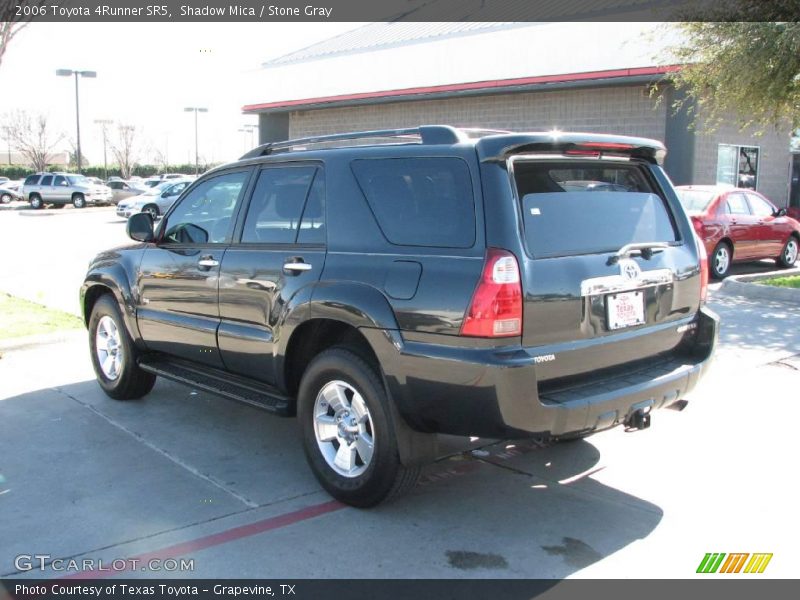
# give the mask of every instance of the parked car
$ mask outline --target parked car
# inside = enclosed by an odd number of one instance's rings
[[[138,195],[120,201],[117,205],[116,215],[127,219],[132,215],[142,212],[147,213],[154,221],[168,210],[185,188],[192,182],[189,178],[181,180],[166,180],[159,185],[142,192]]]
[[[780,267],[788,268],[795,264],[800,246],[800,223],[787,215],[786,209],[779,209],[761,194],[753,190],[725,186],[691,185],[677,187],[676,192],[707,252],[709,257],[711,275],[718,279],[725,278],[732,263],[774,258]]]
[[[22,196],[30,202],[32,208],[40,209],[46,204],[50,204],[57,208],[61,208],[67,204],[73,204],[75,208],[83,208],[90,204],[107,204],[111,202],[112,196],[111,189],[104,185],[93,184],[83,175],[68,173],[59,173],[37,173],[26,178],[23,184]]]
[[[109,181],[108,186],[112,191],[112,203],[116,205],[123,199],[142,194],[147,191],[147,189],[142,182],[135,182],[129,181],[117,180],[115,181]]]
[[[10,178],[4,176],[0,176],[0,185],[2,185],[10,181]]]
[[[631,430],[649,427],[653,410],[673,405],[692,388],[705,370],[717,339],[718,318],[704,305],[708,282],[706,257],[660,163],[666,150],[654,140],[593,134],[489,133],[428,125],[414,129],[358,133],[267,144],[250,151],[238,161],[207,172],[184,191],[157,226],[144,214],[131,215],[126,228],[135,245],[102,253],[90,265],[80,295],[98,385],[112,398],[127,400],[147,395],[159,375],[281,414],[298,416],[306,457],[321,485],[339,500],[359,507],[372,506],[413,486],[422,465],[436,456],[436,433],[494,438],[545,437],[568,440],[622,424]],[[567,181],[628,181],[625,191],[564,190]],[[335,146],[354,139],[364,144]]]
[[[13,181],[7,180],[6,182],[0,183],[0,203],[7,204],[15,200],[21,200],[22,198],[20,190],[22,183],[21,181]]]

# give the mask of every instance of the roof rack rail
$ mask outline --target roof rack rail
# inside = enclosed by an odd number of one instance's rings
[[[411,128],[378,130],[355,132],[300,138],[263,144],[245,153],[239,160],[255,158],[270,155],[277,151],[291,151],[293,147],[302,146],[304,150],[308,145],[327,144],[336,142],[362,139],[393,138],[399,139],[408,138],[419,138],[422,144],[442,145],[459,143],[475,137],[479,137],[483,135],[508,132],[496,130],[470,129],[458,129],[450,126],[440,125],[430,125]]]

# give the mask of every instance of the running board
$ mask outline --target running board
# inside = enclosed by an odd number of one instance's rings
[[[215,369],[186,362],[166,359],[160,356],[144,356],[137,361],[141,369],[158,376],[181,383],[233,400],[264,409],[282,416],[290,416],[292,403],[289,398],[269,385],[226,373]]]

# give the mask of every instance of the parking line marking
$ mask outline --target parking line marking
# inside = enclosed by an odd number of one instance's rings
[[[180,556],[262,533],[278,529],[303,521],[334,512],[348,507],[344,504],[333,500],[269,518],[170,546],[157,550],[130,557],[127,561],[135,560],[139,563],[146,566],[149,561],[155,559],[163,560]],[[97,569],[90,571],[84,571],[57,579],[62,580],[103,578],[126,572],[122,570],[102,569]]]
[[[53,387],[54,390],[66,396],[104,420],[114,427],[124,432],[148,448],[197,477],[216,487],[235,498],[250,508],[259,508],[258,504],[235,491],[213,477],[206,474],[148,440],[141,434],[132,430],[103,413],[94,406],[77,398],[58,387]]]

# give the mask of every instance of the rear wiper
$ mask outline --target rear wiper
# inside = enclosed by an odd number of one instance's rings
[[[650,260],[655,253],[671,246],[666,242],[644,242],[642,243],[633,243],[625,245],[608,259],[607,264],[612,265],[616,263],[622,258],[628,257],[637,254],[646,260]]]

